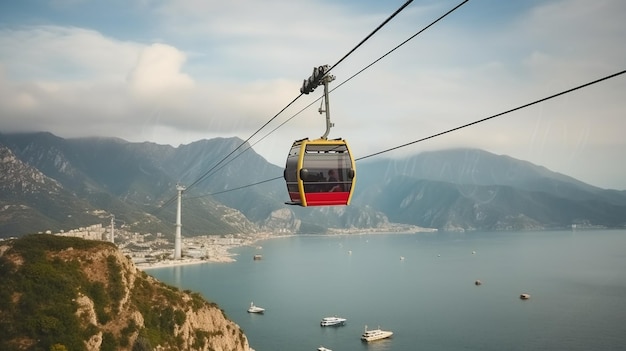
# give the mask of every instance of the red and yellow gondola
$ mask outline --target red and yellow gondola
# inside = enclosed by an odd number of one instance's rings
[[[287,158],[284,174],[290,199],[288,203],[305,207],[310,206],[322,206],[349,205],[351,200],[356,179],[354,160],[347,142],[342,139],[322,139],[310,140],[306,138],[294,142]]]
[[[324,108],[320,107],[319,112],[326,114],[326,131],[319,139],[311,140],[307,138],[297,140],[293,143],[287,158],[284,174],[290,201],[285,204],[299,205],[304,207],[315,206],[350,205],[356,179],[355,162],[347,142],[342,139],[328,139],[327,137],[333,125],[330,121],[329,102],[329,92],[328,85],[335,77],[328,74],[330,70],[328,65],[314,67],[312,76],[304,81],[300,90],[302,94],[308,94],[320,85],[324,85]]]

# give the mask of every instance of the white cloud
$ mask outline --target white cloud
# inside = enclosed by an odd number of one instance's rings
[[[161,44],[153,44],[143,49],[139,56],[138,62],[131,72],[129,79],[129,87],[132,94],[142,100],[146,100],[153,104],[159,102],[170,101],[174,102],[180,100],[181,96],[189,93],[194,87],[194,83],[191,77],[181,71],[186,58],[184,54],[172,46]]]
[[[124,80],[125,73],[134,63],[138,51],[142,45],[136,43],[120,41],[108,38],[93,30],[80,28],[44,25],[42,26],[25,26],[15,29],[4,29],[0,31],[0,59],[4,64],[10,78],[19,81],[40,81],[44,80],[61,81],[90,80]]]

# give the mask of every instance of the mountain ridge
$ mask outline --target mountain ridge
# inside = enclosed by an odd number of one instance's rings
[[[453,149],[420,153],[403,159],[381,159],[357,164],[357,181],[352,204],[344,208],[306,208],[284,205],[287,198],[284,181],[266,181],[282,175],[282,168],[269,163],[239,138],[220,138],[198,141],[176,147],[147,142],[133,143],[117,138],[90,138],[64,139],[49,133],[0,134],[0,149],[5,156],[2,167],[28,169],[60,184],[65,201],[51,192],[41,191],[36,199],[9,193],[6,188],[31,179],[32,175],[23,174],[4,178],[0,206],[25,206],[30,209],[27,215],[21,217],[11,210],[0,211],[0,236],[21,235],[33,231],[33,226],[23,225],[30,218],[48,218],[45,214],[54,203],[81,204],[65,211],[72,217],[53,216],[49,221],[39,220],[40,231],[68,229],[68,218],[81,217],[83,226],[87,220],[105,222],[113,215],[132,230],[164,233],[171,237],[175,220],[175,206],[171,206],[177,184],[193,184],[191,191],[185,191],[183,199],[183,235],[268,232],[323,233],[331,229],[351,229],[384,228],[391,223],[407,224],[443,230],[531,230],[569,227],[573,224],[607,227],[622,227],[626,225],[626,192],[599,188],[525,161],[476,149]],[[545,208],[542,214],[532,208]]]

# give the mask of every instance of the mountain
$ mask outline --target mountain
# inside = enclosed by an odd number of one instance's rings
[[[0,205],[0,217],[2,232],[20,234],[26,232],[36,232],[46,228],[55,230],[62,229],[58,224],[63,223],[68,226],[81,226],[85,223],[96,222],[100,220],[93,210],[95,210],[88,202],[76,196],[65,188],[56,180],[47,176],[37,169],[21,161],[6,147],[0,146],[0,192],[1,196]]]
[[[237,324],[228,319],[217,305],[207,301],[197,293],[183,291],[160,282],[140,270],[111,243],[51,235],[34,235],[0,242],[0,349],[5,350],[218,350],[250,351],[247,338]]]
[[[98,223],[107,225],[112,215],[130,231],[160,233],[172,238],[176,216],[176,185],[181,184],[189,187],[183,194],[183,236],[216,234],[268,232],[323,233],[332,228],[341,230],[377,228],[384,231],[395,223],[447,230],[495,230],[565,228],[574,224],[607,227],[622,227],[626,225],[626,192],[598,188],[522,160],[473,149],[456,149],[422,153],[400,160],[383,159],[357,163],[357,182],[352,204],[346,207],[304,208],[284,204],[288,199],[281,168],[268,162],[239,138],[219,138],[199,141],[177,147],[148,143],[131,143],[117,138],[94,138],[64,139],[49,133],[26,133],[22,134],[0,134],[0,158],[3,177],[0,181],[0,237],[17,236],[33,232],[66,230]]]
[[[387,215],[390,221],[448,230],[523,230],[565,228],[575,224],[585,226],[626,227],[626,192],[598,188],[539,166],[503,155],[495,155],[478,149],[453,149],[433,152],[427,152],[399,160],[379,160],[359,165],[358,192],[354,202],[357,206],[367,204]]]
[[[84,209],[68,211],[71,216],[88,211],[104,210],[102,216],[108,218],[113,215],[132,230],[171,233],[175,217],[175,206],[160,207],[174,196],[176,183],[192,182],[235,146],[239,140],[218,140],[197,142],[191,147],[174,147],[147,143],[129,143],[118,139],[108,138],[63,139],[47,133],[0,135],[0,147],[8,148],[15,156],[14,160],[5,160],[5,164],[21,163],[39,171],[57,182],[64,191],[73,196],[75,202],[85,202]],[[213,234],[235,233],[257,228],[244,215],[210,196],[185,200],[185,235],[202,230],[204,235],[208,227]],[[206,193],[213,189],[223,190],[227,183],[213,180],[220,176],[233,182],[242,178],[231,175],[233,167],[241,167],[248,161],[244,156],[237,161],[217,172],[208,187],[205,181],[196,187],[196,193]],[[67,222],[56,217],[48,218],[49,226],[39,227],[37,231],[68,229]],[[47,205],[30,202],[26,205],[37,213],[45,212]],[[15,176],[3,180],[8,183],[20,183],[23,177]],[[8,232],[12,228],[1,227],[0,232]],[[28,232],[30,228],[22,228],[17,234]],[[50,195],[49,203],[56,201],[56,196]],[[44,193],[39,193],[40,197],[48,196]],[[104,217],[99,222],[106,222]]]

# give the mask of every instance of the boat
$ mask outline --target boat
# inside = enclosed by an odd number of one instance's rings
[[[377,329],[369,330],[368,331],[367,326],[365,326],[365,330],[361,337],[361,340],[368,342],[388,338],[392,336],[394,332],[390,331],[381,330],[379,326]]]
[[[257,306],[256,307],[252,301],[250,304],[250,306],[247,311],[250,313],[264,313],[265,309],[261,307]]]
[[[344,325],[347,320],[348,319],[340,317],[334,316],[332,317],[325,317],[321,320],[320,325],[323,326],[333,326]]]
[[[531,299],[530,298],[530,294],[526,293],[522,293],[520,296],[520,299],[525,300]]]
[[[330,349],[326,348],[322,346],[320,346],[320,347],[316,349],[319,351],[333,351]]]

